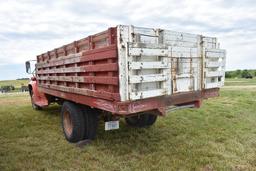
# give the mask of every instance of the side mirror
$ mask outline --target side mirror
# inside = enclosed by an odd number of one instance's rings
[[[26,67],[26,72],[29,74],[31,74],[31,70],[30,61],[26,61],[25,65]]]

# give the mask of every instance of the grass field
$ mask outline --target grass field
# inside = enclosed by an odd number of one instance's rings
[[[0,86],[3,86],[12,85],[16,88],[20,88],[22,84],[25,85],[27,85],[29,81],[30,80],[2,80],[4,81],[0,81]]]
[[[2,85],[3,86],[9,86],[11,85],[15,87],[15,90],[11,92],[15,92],[20,91],[21,86],[23,85],[27,86],[25,85],[28,85],[29,80],[1,80],[0,83],[0,89]]]
[[[165,117],[159,118],[155,125],[150,128],[142,129],[131,128],[125,125],[122,119],[119,130],[104,132],[102,122],[99,126],[97,139],[90,144],[82,148],[78,148],[73,144],[69,144],[64,138],[60,125],[59,106],[55,105],[41,111],[36,111],[32,110],[29,97],[25,94],[0,96],[0,170],[203,170],[207,171],[216,170],[256,170],[256,80],[228,79],[225,87],[221,91],[221,97],[211,99],[204,101],[203,107],[199,109],[189,109],[177,111],[169,114]]]

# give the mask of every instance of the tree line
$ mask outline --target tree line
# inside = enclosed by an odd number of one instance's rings
[[[238,69],[239,70],[231,71],[226,71],[225,73],[225,77],[228,78],[251,78],[256,77],[256,70],[248,70],[246,69],[242,70]]]

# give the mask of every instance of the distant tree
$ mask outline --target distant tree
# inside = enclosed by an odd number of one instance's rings
[[[239,69],[235,71],[234,77],[241,77],[241,70]]]
[[[255,70],[254,75],[256,78],[256,72]]]
[[[29,80],[29,78],[18,78],[15,80]]]
[[[226,72],[225,73],[225,78],[232,78],[232,71],[228,71]]]
[[[252,78],[252,76],[249,71],[245,69],[245,70],[242,71],[241,76],[243,78]]]

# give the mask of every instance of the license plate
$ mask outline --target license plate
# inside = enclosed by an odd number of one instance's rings
[[[107,121],[109,122],[105,122],[105,131],[117,129],[119,129],[119,121]]]

